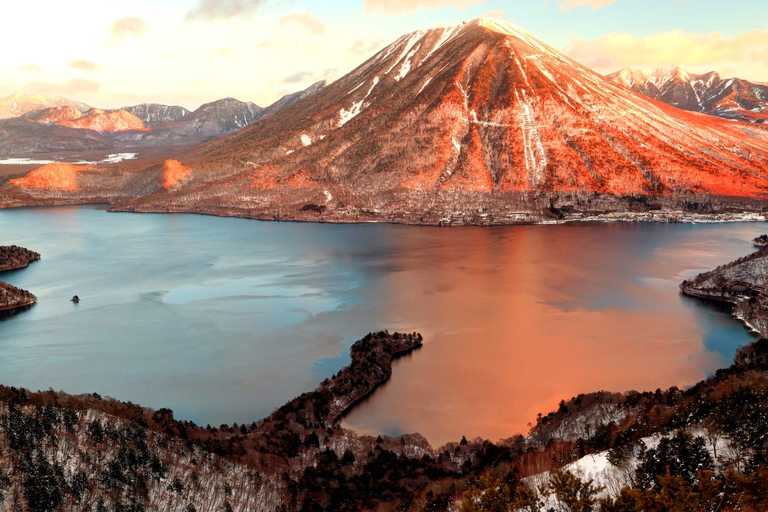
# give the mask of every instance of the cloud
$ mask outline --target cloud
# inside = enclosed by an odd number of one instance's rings
[[[364,3],[366,12],[372,12],[376,10],[381,10],[384,14],[391,15],[401,15],[413,13],[421,9],[436,10],[448,7],[458,7],[461,11],[468,6],[485,3],[488,0],[364,0]]]
[[[295,24],[300,26],[313,35],[321,36],[326,32],[326,28],[320,19],[307,12],[293,12],[293,13],[280,17],[278,21],[278,26],[281,27],[291,24]]]
[[[369,57],[382,48],[383,48],[386,43],[385,39],[374,40],[358,39],[351,44],[350,50],[353,54],[362,56]]]
[[[41,67],[36,65],[26,65],[28,66],[23,66],[18,68],[18,71],[25,72],[40,73],[43,71]]]
[[[639,36],[623,33],[608,34],[593,40],[572,39],[563,50],[566,54],[590,68],[602,73],[609,73],[625,67],[658,67],[677,65],[695,72],[717,71],[724,75],[759,81],[768,81],[768,31],[755,29],[729,38],[717,31],[706,34],[685,32],[678,28],[672,31],[644,36]]]
[[[232,49],[225,47],[220,47],[212,52],[213,55],[220,56],[224,56],[228,55],[232,53]]]
[[[112,25],[110,29],[112,36],[112,41],[115,45],[121,42],[128,36],[131,35],[139,37],[145,34],[148,28],[147,23],[142,18],[134,17],[124,17],[115,21]]]
[[[31,82],[24,86],[24,91],[33,94],[38,94],[52,96],[62,95],[67,96],[76,96],[80,94],[98,92],[101,84],[88,80],[76,78],[62,84],[46,81],[37,81]]]
[[[99,66],[93,62],[83,59],[76,59],[71,62],[68,66],[69,69],[75,70],[86,71],[88,72],[96,70]]]
[[[486,18],[492,18],[503,19],[505,15],[505,11],[504,10],[494,9],[495,10],[490,10],[485,12],[481,17]]]
[[[616,2],[617,0],[558,0],[561,10],[570,10],[581,7],[588,7],[592,10],[601,9]]]
[[[315,73],[311,71],[299,71],[282,79],[282,84],[292,84],[302,82],[315,77]]]
[[[208,21],[220,19],[228,20],[250,14],[267,3],[267,0],[198,0],[198,4],[186,14],[186,21]]]

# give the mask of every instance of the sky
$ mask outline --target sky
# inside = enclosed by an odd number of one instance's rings
[[[146,102],[177,104],[193,109],[206,102],[229,96],[267,106],[284,94],[305,88],[317,81],[338,79],[407,32],[488,16],[509,20],[588,67],[605,74],[626,67],[654,67],[678,65],[696,74],[715,70],[726,76],[768,83],[768,10],[761,0],[337,0],[1,0],[0,5],[0,43],[5,50],[0,66],[0,97],[18,93],[64,96],[106,109]]]

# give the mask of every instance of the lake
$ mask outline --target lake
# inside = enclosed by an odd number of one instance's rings
[[[280,223],[190,215],[111,214],[98,207],[0,210],[0,245],[17,244],[42,253],[42,260],[25,269],[1,274],[0,279],[34,292],[41,302],[26,312],[0,320],[0,384],[98,394],[157,408],[170,406],[178,418],[213,425],[256,421],[346,365],[349,345],[370,331],[386,329],[423,333],[425,347],[395,363],[393,378],[346,418],[344,424],[360,432],[392,434],[419,432],[436,445],[465,436],[498,439],[526,432],[538,414],[556,409],[559,401],[583,392],[641,390],[690,385],[731,363],[737,347],[755,339],[727,310],[678,295],[681,280],[753,251],[750,240],[765,231],[762,224],[667,225],[663,224],[585,224],[483,228],[436,228],[376,224],[352,225]],[[68,302],[77,293],[80,304]]]

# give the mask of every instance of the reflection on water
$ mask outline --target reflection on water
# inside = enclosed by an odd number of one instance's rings
[[[38,294],[40,304],[0,325],[0,383],[98,393],[155,407],[171,406],[179,417],[203,423],[250,422],[328,377],[348,362],[348,345],[371,330],[387,329],[423,332],[426,345],[415,356],[396,362],[394,378],[344,420],[345,424],[361,431],[383,433],[420,432],[436,444],[466,436],[497,439],[525,432],[538,413],[551,411],[562,398],[601,389],[618,391],[689,385],[730,362],[737,346],[752,341],[747,331],[724,310],[678,296],[677,286],[684,277],[748,253],[761,225],[589,225],[443,229],[380,225],[345,226],[273,223],[183,215],[170,216],[110,214],[95,208],[55,208],[0,211],[0,243],[17,243],[42,253],[43,260],[3,278]],[[77,308],[67,301],[75,293],[83,299]]]

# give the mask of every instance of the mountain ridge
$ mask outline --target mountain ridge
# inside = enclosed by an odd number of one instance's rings
[[[610,80],[652,98],[685,110],[705,113],[726,119],[756,123],[768,123],[768,85],[748,81],[737,78],[723,78],[719,73],[712,71],[702,74],[693,74],[678,66],[671,66],[664,68],[637,69],[627,68],[605,76]]]

